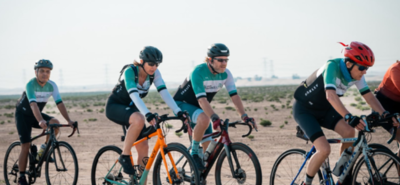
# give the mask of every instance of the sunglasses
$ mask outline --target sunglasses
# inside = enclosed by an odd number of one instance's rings
[[[229,59],[226,59],[214,58],[214,60],[218,60],[217,61],[222,63],[222,62],[226,61],[224,62],[228,62]]]
[[[370,67],[363,66],[359,64],[355,63],[354,64],[358,66],[358,70],[362,71],[370,69],[368,68]]]
[[[151,62],[147,62],[148,65],[152,67],[154,66],[158,67],[160,63]]]

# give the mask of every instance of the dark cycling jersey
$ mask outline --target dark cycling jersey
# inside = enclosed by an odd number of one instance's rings
[[[180,101],[188,103],[196,106],[200,108],[198,101],[199,98],[207,97],[208,102],[211,102],[216,93],[225,85],[226,88],[230,96],[233,96],[237,94],[237,92],[233,77],[229,70],[227,68],[224,73],[215,74],[211,73],[206,62],[195,67],[193,71],[190,76],[185,79],[182,85],[180,85],[177,91],[174,96],[174,101]]]
[[[354,85],[358,88],[359,92],[363,95],[371,91],[370,90],[365,80],[364,76],[359,80],[353,80],[342,58],[339,58],[330,60],[324,65],[316,71],[313,74],[300,84],[300,85],[296,90],[294,96],[295,99],[306,107],[313,109],[329,109],[331,106],[326,98],[326,94],[325,90],[335,90],[337,95],[340,97],[343,96],[347,89]]]
[[[148,75],[142,86],[137,82],[137,78],[139,70],[139,66],[133,66],[125,69],[124,74],[123,72],[124,79],[119,82],[115,87],[112,92],[109,98],[114,100],[112,101],[121,105],[130,106],[135,105],[143,115],[145,115],[150,112],[147,108],[144,103],[141,99],[145,97],[149,91],[151,85],[150,83],[152,76]],[[154,74],[154,84],[156,87],[162,98],[171,109],[176,113],[180,111],[179,107],[176,104],[167,90],[164,82],[162,78],[161,74],[157,68]]]
[[[27,83],[26,88],[21,97],[18,101],[17,104],[17,111],[21,111],[26,115],[30,116],[34,116],[32,109],[31,111],[30,103],[35,102],[36,102],[39,108],[40,112],[43,110],[50,96],[52,96],[55,101],[57,105],[62,102],[62,100],[57,86],[53,81],[49,80],[43,87],[39,85],[35,77]]]

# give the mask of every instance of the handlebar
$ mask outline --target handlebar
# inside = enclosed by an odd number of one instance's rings
[[[399,113],[388,115],[384,118],[380,118],[382,117],[376,112],[374,112],[367,116],[363,115],[359,117],[366,123],[366,126],[363,132],[373,132],[372,128],[374,127],[383,126],[389,124],[393,124],[392,118],[396,118],[397,121],[400,122],[400,117]],[[386,142],[389,144],[395,139],[397,130],[397,127],[393,127],[392,131],[392,135],[390,139]]]
[[[176,116],[168,117],[168,114],[166,114],[159,116],[157,115],[159,114],[155,113],[156,117],[156,124],[153,126],[147,127],[145,131],[140,135],[145,136],[147,136],[154,132],[159,128],[161,123],[170,120],[181,120],[182,122],[182,127],[178,130],[174,131],[176,132],[179,132],[183,130],[186,132],[187,132],[187,127],[188,125],[183,122],[185,121]],[[188,115],[187,118],[188,119],[189,119]]]
[[[48,128],[49,129],[44,129],[42,133],[43,135],[46,131],[47,130],[52,130],[53,128],[66,127],[70,127],[70,125],[60,124],[54,123],[56,124],[50,124],[48,120],[46,123],[46,124]],[[79,135],[78,121],[77,123],[77,121],[72,124],[73,128],[73,129],[72,133],[67,137],[72,137],[70,136],[74,135],[75,131],[77,131]]]
[[[246,123],[237,121],[229,123],[229,119],[227,119],[225,120],[223,125],[220,125],[221,129],[222,130],[215,135],[211,134],[213,139],[218,137],[221,136],[222,132],[222,131],[226,131],[226,132],[228,131],[228,127],[232,127],[236,128],[236,125],[245,125],[249,127],[249,132],[247,134],[243,135],[242,136],[242,137],[246,137],[251,134],[253,128],[252,127],[252,126]],[[207,136],[203,136],[204,139]]]

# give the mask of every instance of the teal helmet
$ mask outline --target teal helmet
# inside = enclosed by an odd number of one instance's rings
[[[46,67],[44,68],[48,68],[52,70],[53,69],[53,65],[50,60],[44,59],[40,59],[42,60],[37,61],[34,66],[34,68],[35,70],[41,68]]]

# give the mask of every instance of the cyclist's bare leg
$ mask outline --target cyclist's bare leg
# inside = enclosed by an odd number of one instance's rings
[[[199,142],[201,141],[204,134],[210,123],[210,118],[203,112],[198,116],[196,124],[193,131],[193,138],[194,140]],[[207,145],[208,147],[208,144]]]
[[[312,177],[314,177],[317,172],[322,164],[329,155],[331,151],[331,149],[330,145],[327,140],[325,136],[320,136],[322,137],[317,138],[313,143],[316,149],[316,153],[312,156],[309,162],[307,169],[307,174]]]
[[[145,167],[145,164],[143,162],[143,158],[148,157],[148,153],[149,147],[147,139],[146,141],[144,141],[136,145],[135,146],[138,153],[138,157],[136,165],[137,164]],[[147,184],[147,178],[145,182],[144,184]]]
[[[30,144],[29,142],[27,143],[22,143],[21,146],[21,152],[20,154],[18,164],[20,173],[21,172],[26,170],[26,169],[28,157],[29,147],[30,149]]]
[[[60,123],[58,119],[52,118],[53,119],[49,120],[49,124],[60,124]],[[55,132],[55,136],[57,136],[59,132],[59,128],[55,128],[54,130]],[[46,137],[45,144],[47,144],[50,137],[50,135],[47,135]]]
[[[343,120],[345,119],[340,119],[342,120],[339,120],[335,127],[335,129],[334,131],[338,133],[343,138],[350,138],[355,137],[355,129],[349,125]],[[353,143],[342,143],[340,148],[340,152],[339,155],[347,148],[351,146],[352,146]]]
[[[132,145],[136,140],[140,134],[142,129],[143,129],[145,120],[143,115],[138,112],[136,112],[132,114],[129,119],[129,123],[130,125],[128,130],[127,131],[122,154],[125,155],[130,155]]]

